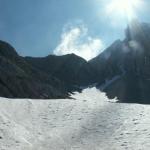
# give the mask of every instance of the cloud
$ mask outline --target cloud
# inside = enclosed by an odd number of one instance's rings
[[[141,44],[139,42],[132,40],[129,42],[129,46],[134,50],[139,50],[139,52],[142,48]]]
[[[88,28],[83,24],[79,24],[74,26],[70,24],[69,23],[69,27],[67,24],[63,30],[63,32],[61,36],[61,40],[59,44],[54,51],[54,54],[58,55],[62,55],[69,54],[73,53],[84,58],[84,59],[89,60],[94,57],[98,55],[103,49],[104,48],[103,43],[100,38],[94,38],[88,35]]]

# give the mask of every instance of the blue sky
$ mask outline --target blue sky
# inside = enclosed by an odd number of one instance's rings
[[[124,30],[127,25],[126,21],[123,17],[115,16],[118,14],[106,14],[105,9],[109,3],[113,0],[0,0],[0,39],[8,42],[13,45],[16,49],[18,53],[24,56],[45,56],[54,53],[59,54],[58,52],[60,48],[66,48],[62,46],[66,41],[62,38],[68,38],[65,36],[70,36],[75,39],[67,41],[70,48],[81,49],[88,48],[92,47],[93,48],[97,47],[103,49],[111,44],[115,40],[124,38]],[[149,11],[150,1],[143,0],[146,5],[142,8],[136,11],[138,17],[140,21],[150,22],[150,9]],[[72,36],[70,32],[74,34]],[[68,42],[72,42],[71,44]],[[60,53],[63,54],[63,52]]]

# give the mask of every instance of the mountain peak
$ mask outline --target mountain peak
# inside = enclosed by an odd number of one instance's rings
[[[14,48],[8,43],[0,40],[0,55],[2,56],[9,57],[9,58],[18,56],[18,55]]]
[[[0,71],[0,94],[7,90],[14,96],[18,96],[16,90],[23,94],[23,97],[27,96],[30,97],[40,97],[43,93],[48,97],[67,96],[66,92],[71,92],[79,89],[84,86],[96,85],[99,89],[104,91],[110,99],[116,97],[122,102],[127,102],[150,103],[150,95],[149,91],[150,87],[150,42],[150,25],[145,23],[141,23],[137,21],[132,21],[129,25],[126,30],[126,37],[124,41],[117,40],[110,46],[99,55],[93,59],[88,62],[79,56],[72,54],[74,53],[60,56],[50,55],[46,57],[35,58],[31,57],[22,57],[18,56],[13,47],[12,47],[7,43],[0,41],[0,60],[1,64]],[[6,61],[13,57],[18,57],[12,61]],[[4,55],[6,59],[1,59]],[[35,90],[32,86],[37,87]],[[17,88],[11,88],[15,86]],[[26,91],[22,90],[26,88]]]

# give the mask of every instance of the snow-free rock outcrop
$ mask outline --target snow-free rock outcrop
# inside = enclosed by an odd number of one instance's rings
[[[121,41],[119,40],[115,42],[108,48],[102,53],[98,56],[90,61],[91,66],[95,68],[98,71],[99,75],[99,80],[97,86],[97,87],[106,92],[109,98],[113,98],[116,97],[122,102],[129,102],[146,103],[150,103],[150,47],[150,25],[145,23],[140,23],[136,20],[135,20],[131,22],[126,30],[126,36],[125,40]]]
[[[150,103],[150,35],[150,24],[144,23],[140,23],[136,20],[133,20],[128,26],[125,32],[125,39],[121,41],[122,40],[117,40],[109,47],[96,57],[89,61],[88,62],[82,58],[74,54],[70,54],[62,56],[57,56],[51,55],[42,58],[24,57],[19,56],[14,49],[8,44],[4,42],[0,41],[0,96],[8,97],[31,98],[62,98],[67,97],[69,92],[77,91],[81,90],[86,87],[91,86],[95,86],[102,91],[106,92],[107,96],[111,99],[117,97],[121,103],[122,102]]]
[[[16,52],[14,48],[6,42],[0,41],[0,96],[6,97],[17,98],[63,98],[67,97],[67,92],[63,83],[56,78],[46,74],[44,72],[40,71],[33,67],[24,60],[24,58],[19,56]]]

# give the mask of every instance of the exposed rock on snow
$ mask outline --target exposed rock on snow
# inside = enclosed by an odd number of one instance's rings
[[[81,93],[77,93],[71,96],[75,99],[49,100],[32,100],[26,99],[22,100],[18,99],[14,100],[1,98],[0,101],[0,149],[3,150],[122,150],[126,149],[133,150],[148,150],[150,146],[150,106],[146,105],[128,104],[110,103],[105,94],[101,93],[94,88],[90,89],[86,89]]]

